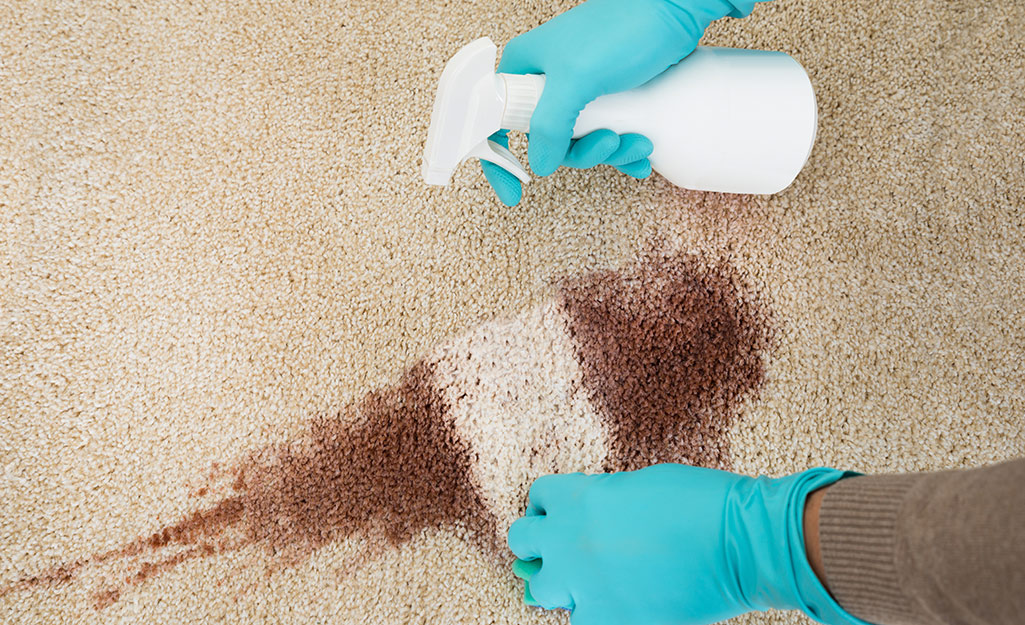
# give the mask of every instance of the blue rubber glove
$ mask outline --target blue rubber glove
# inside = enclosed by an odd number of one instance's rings
[[[710,22],[725,16],[742,17],[752,10],[755,0],[589,0],[516,38],[506,45],[498,66],[498,72],[515,74],[542,73],[546,75],[545,87],[531,119],[528,147],[530,168],[539,176],[551,175],[560,165],[584,168],[604,163],[612,165],[632,176],[644,179],[652,169],[647,159],[652,150],[650,141],[636,134],[617,137],[608,131],[593,139],[591,134],[575,142],[571,139],[574,125],[581,110],[591,101],[602,95],[628,90],[646,83],[693,51]],[[484,173],[501,200],[512,207],[521,199],[521,186],[515,176],[490,162],[481,161]],[[506,132],[493,134],[492,139],[508,148]]]
[[[807,560],[803,535],[804,502],[809,493],[851,474],[821,467],[779,479],[753,478],[722,471],[676,464],[658,464],[638,471],[596,475],[570,474],[544,476],[533,483],[526,517],[517,520],[510,529],[507,542],[518,559],[513,572],[527,580],[525,601],[550,609],[572,609],[572,625],[709,624],[753,610],[799,609],[824,624],[868,625],[844,611],[822,586]]]

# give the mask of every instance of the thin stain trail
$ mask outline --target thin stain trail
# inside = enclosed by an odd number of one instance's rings
[[[251,545],[261,545],[284,564],[298,564],[320,547],[356,534],[381,536],[391,546],[405,542],[426,528],[463,527],[469,536],[481,537],[481,547],[493,548],[495,531],[470,480],[470,452],[445,417],[447,407],[433,380],[433,366],[422,362],[409,370],[396,386],[374,392],[340,415],[314,419],[303,440],[259,450],[234,466],[233,494],[172,524],[118,548],[64,564],[0,589],[0,595],[22,588],[69,582],[85,568],[115,560],[141,559],[130,572],[93,596],[98,610],[117,602],[123,591],[191,559],[232,551]]]
[[[13,590],[69,583],[87,567],[104,565],[121,571],[92,596],[97,610],[113,605],[126,591],[185,562],[258,544],[280,564],[296,565],[324,545],[356,535],[378,536],[381,544],[397,546],[429,528],[451,528],[497,558],[504,540],[473,476],[475,463],[495,460],[476,456],[472,442],[455,429],[444,391],[438,387],[434,364],[422,360],[406,372],[396,385],[368,394],[362,401],[333,416],[313,419],[304,438],[264,448],[243,458],[228,471],[231,483],[221,500],[159,530],[116,548],[67,563],[0,587],[0,597]],[[584,386],[610,434],[606,465],[607,470],[632,469],[662,460],[728,468],[728,427],[738,417],[742,402],[756,393],[764,378],[763,354],[771,339],[769,315],[731,264],[680,255],[653,257],[618,271],[596,272],[565,281],[557,293],[574,343]],[[476,393],[489,393],[488,380],[482,379]],[[198,497],[215,490],[213,483],[196,491]],[[452,401],[476,401],[469,395]]]

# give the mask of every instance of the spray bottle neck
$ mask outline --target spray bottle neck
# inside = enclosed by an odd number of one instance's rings
[[[504,108],[501,123],[501,128],[514,131],[529,132],[530,120],[543,90],[545,83],[545,76],[540,74],[532,74],[524,75],[499,73],[500,82],[504,87]]]
[[[422,174],[428,184],[447,185],[456,167],[468,158],[477,158],[494,163],[526,184],[531,177],[506,147],[489,138],[502,128],[524,132],[529,130],[530,120],[544,86],[544,77],[539,75],[515,75],[497,74],[494,69],[497,52],[495,44],[485,37],[464,46],[450,59],[442,73],[432,112],[424,154]]]

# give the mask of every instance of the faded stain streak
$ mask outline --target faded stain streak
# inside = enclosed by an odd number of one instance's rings
[[[358,534],[379,534],[391,545],[401,544],[427,528],[464,527],[471,536],[494,537],[493,524],[470,481],[470,455],[446,416],[447,406],[433,382],[432,366],[420,363],[407,372],[396,387],[372,392],[358,405],[332,417],[314,419],[306,438],[291,444],[274,446],[258,451],[235,466],[234,495],[122,547],[56,567],[0,590],[0,595],[17,588],[68,582],[84,567],[115,559],[157,555],[164,557],[142,563],[117,586],[94,593],[94,604],[99,610],[116,602],[124,589],[141,584],[151,577],[191,559],[259,544],[285,564],[297,564],[321,546]]]
[[[659,256],[626,270],[598,272],[564,282],[560,293],[582,366],[584,382],[593,401],[606,418],[611,440],[606,470],[631,470],[659,462],[680,462],[723,469],[730,467],[727,432],[743,401],[757,391],[765,376],[763,353],[771,343],[771,321],[765,308],[760,305],[738,270],[724,260],[708,262],[694,255]]]

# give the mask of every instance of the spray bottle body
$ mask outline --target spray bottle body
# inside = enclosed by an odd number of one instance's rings
[[[653,169],[678,186],[694,190],[757,194],[775,194],[790,185],[805,164],[816,136],[817,112],[814,92],[805,70],[792,57],[780,52],[709,47],[698,47],[693,53],[646,84],[632,90],[603,96],[591,102],[581,113],[574,128],[575,139],[602,128],[619,133],[640,133],[651,139],[654,149],[650,158]],[[508,98],[502,127],[529,132],[529,115],[537,101],[513,104]],[[532,79],[535,96],[540,97],[538,78],[502,74],[509,92]]]

